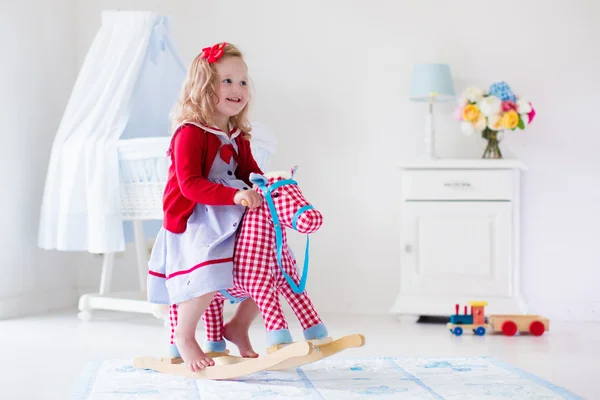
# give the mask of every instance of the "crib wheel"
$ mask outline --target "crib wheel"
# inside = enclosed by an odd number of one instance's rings
[[[78,318],[82,321],[87,322],[91,320],[92,318],[92,312],[90,311],[80,311],[78,314]]]

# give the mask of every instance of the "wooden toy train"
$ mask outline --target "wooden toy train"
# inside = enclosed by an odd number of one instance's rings
[[[535,336],[541,336],[545,331],[549,331],[549,320],[539,315],[490,315],[489,318],[485,316],[485,307],[489,304],[484,301],[473,301],[468,303],[471,307],[471,311],[469,314],[467,306],[464,306],[464,314],[459,314],[459,304],[455,305],[456,314],[451,315],[450,320],[447,326],[452,333],[457,336],[462,335],[465,329],[472,329],[475,334],[479,336],[484,336],[487,330],[494,332],[500,332],[507,336],[512,336],[518,333],[530,333]]]

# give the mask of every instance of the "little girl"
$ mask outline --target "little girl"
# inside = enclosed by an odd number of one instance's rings
[[[259,207],[263,197],[250,188],[249,175],[253,172],[262,174],[251,153],[248,133],[251,129],[247,119],[249,95],[247,83],[247,67],[239,50],[231,44],[221,43],[202,50],[190,66],[172,117],[174,133],[169,150],[171,164],[163,197],[164,223],[157,236],[149,262],[148,299],[150,303],[170,305],[172,355],[181,356],[194,372],[215,364],[203,351],[195,338],[196,326],[216,292],[233,286],[233,255],[236,232],[246,208],[241,203],[245,200],[250,208]],[[256,357],[248,338],[248,328],[258,313],[257,305],[249,298],[238,307],[236,314],[225,328],[225,337],[237,345],[242,356]]]

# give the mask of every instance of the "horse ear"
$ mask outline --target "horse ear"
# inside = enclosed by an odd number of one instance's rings
[[[298,167],[297,166],[293,166],[290,170],[291,174],[291,176],[293,179],[295,175]]]
[[[264,185],[265,187],[268,183],[268,179],[262,175],[255,173],[251,173],[249,177],[251,182],[259,186]]]

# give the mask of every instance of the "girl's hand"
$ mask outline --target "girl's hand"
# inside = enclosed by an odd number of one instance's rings
[[[234,204],[242,204],[249,207],[251,209],[257,208],[261,205],[263,201],[263,197],[254,190],[239,190],[234,196]]]

